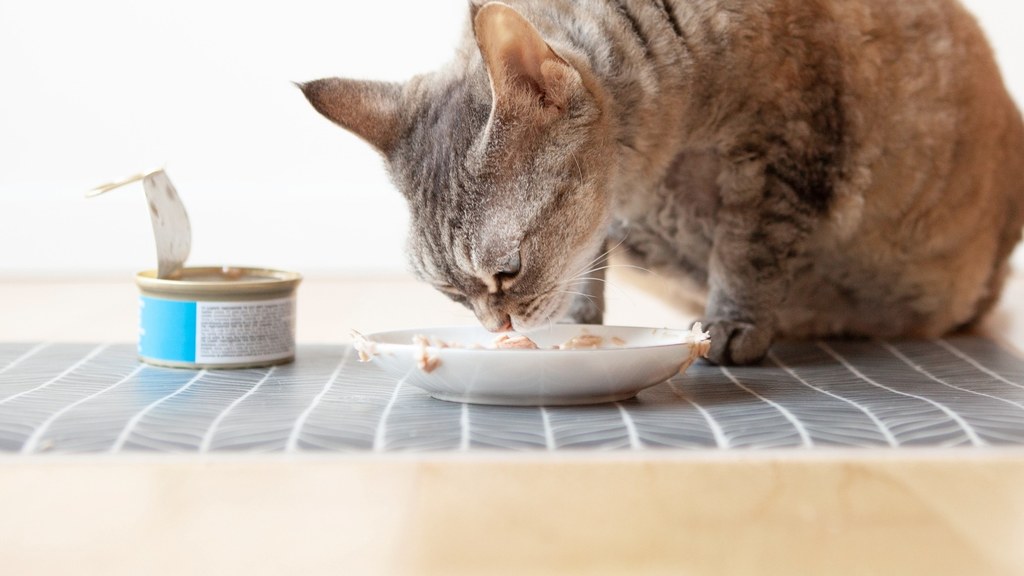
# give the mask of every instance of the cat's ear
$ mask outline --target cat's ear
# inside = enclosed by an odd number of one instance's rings
[[[480,6],[479,2],[471,1],[470,6],[475,36],[490,78],[496,106],[523,96],[534,98],[548,107],[563,108],[568,94],[566,83],[579,79],[577,72],[546,43],[536,28],[518,12],[509,6],[500,2],[488,2]]]
[[[315,109],[328,119],[359,136],[385,155],[389,153],[403,133],[402,94],[401,84],[386,82],[353,80],[338,78],[326,78],[297,85]]]

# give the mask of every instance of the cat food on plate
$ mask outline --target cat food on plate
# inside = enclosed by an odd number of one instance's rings
[[[526,336],[518,335],[503,334],[496,338],[494,344],[496,349],[539,349],[538,345]]]
[[[417,346],[416,355],[417,367],[425,373],[429,373],[435,370],[440,364],[439,358],[431,355],[428,351],[428,347],[431,345],[429,340],[424,335],[415,335],[412,342]],[[449,347],[447,344],[440,347]],[[363,353],[360,356],[362,359]]]
[[[709,336],[698,324],[689,330],[655,329],[641,327],[557,325],[525,335],[505,334],[497,336],[480,327],[471,326],[389,331],[366,335],[355,333],[354,347],[361,360],[373,362],[398,381],[418,387],[437,399],[471,403],[509,405],[556,405],[589,404],[622,400],[685,371],[696,359],[706,355],[710,346]]]
[[[600,348],[604,342],[604,338],[590,333],[584,333],[569,339],[569,340],[559,346],[559,349],[567,350],[594,349]]]
[[[498,336],[488,345],[483,345],[476,343],[465,345],[419,334],[413,336],[413,343],[421,347],[432,346],[439,348],[462,348],[478,350],[489,349],[507,350],[516,349],[536,350],[541,348],[527,336],[510,333],[503,333]],[[593,349],[602,348],[606,338],[591,334],[584,328],[581,333],[560,344],[552,345],[550,349],[561,350],[570,350]],[[352,335],[356,336],[357,342],[366,342],[357,346],[360,362],[368,362],[373,354],[366,352],[368,346],[372,346],[373,342],[365,341],[365,337],[354,330]],[[627,343],[622,338],[613,337],[608,340],[615,346],[623,346]]]

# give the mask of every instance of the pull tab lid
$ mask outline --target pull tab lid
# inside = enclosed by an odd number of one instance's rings
[[[185,208],[164,169],[136,174],[122,180],[102,185],[87,192],[86,197],[94,197],[120,187],[142,180],[148,204],[156,244],[158,264],[158,279],[173,279],[178,277],[189,255],[191,246],[191,227]]]

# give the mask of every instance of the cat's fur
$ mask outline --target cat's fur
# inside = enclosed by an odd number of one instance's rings
[[[1010,255],[1024,224],[1024,125],[1004,87],[988,46],[973,18],[955,0],[592,0],[507,0],[507,4],[471,2],[466,41],[450,66],[402,84],[326,79],[301,85],[319,112],[364,138],[385,156],[392,178],[411,206],[410,256],[416,274],[472,309],[488,329],[529,329],[566,314],[578,321],[601,321],[599,262],[606,243],[620,244],[643,265],[707,290],[705,321],[711,326],[713,362],[748,363],[762,358],[775,335],[937,336],[975,321],[997,299]]]

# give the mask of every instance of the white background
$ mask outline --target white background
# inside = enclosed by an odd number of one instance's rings
[[[0,0],[0,277],[128,274],[154,265],[155,258],[147,212],[140,184],[85,201],[84,190],[124,175],[164,165],[186,203],[193,225],[192,263],[227,263],[277,267],[312,274],[403,272],[406,205],[387,179],[381,160],[365,144],[317,115],[291,83],[331,75],[396,80],[436,68],[450,58],[466,17],[466,0],[413,0],[264,3],[179,1],[145,3],[109,0],[76,3]],[[964,3],[979,16],[995,47],[1008,84],[1018,102],[1024,101],[1024,40],[1018,32],[1024,5],[1005,0],[968,0]]]

